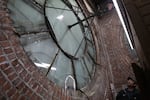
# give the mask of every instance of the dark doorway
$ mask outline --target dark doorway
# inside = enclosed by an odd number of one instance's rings
[[[132,67],[137,81],[137,83],[140,89],[142,100],[150,100],[149,93],[149,87],[146,76],[148,76],[146,74],[147,72],[143,70],[140,66],[135,63],[132,63]]]

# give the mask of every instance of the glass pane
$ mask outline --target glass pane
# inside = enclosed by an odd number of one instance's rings
[[[84,38],[82,42],[81,40],[82,43],[80,47],[76,53],[77,53],[75,56],[80,59],[84,56],[85,44],[85,40]]]
[[[70,59],[69,59],[61,52],[60,52],[57,57],[53,65],[52,66],[51,70],[48,74],[48,78],[52,80],[54,82],[56,82],[59,86],[64,87],[65,85],[65,80],[68,75],[72,75],[72,68],[71,64]]]
[[[11,11],[10,15],[13,20],[14,23],[13,23],[15,27],[18,32],[28,32],[33,31],[42,30],[46,28],[45,25],[45,21],[43,15],[44,14],[42,14],[33,7],[22,0],[9,0],[8,7],[8,8],[12,10]],[[42,12],[42,9],[41,10]]]
[[[68,26],[73,24],[77,22],[77,19],[73,13],[74,12],[68,11],[63,10],[65,11],[63,11],[59,9],[55,10],[50,8],[47,9],[47,15],[50,17],[48,17],[51,24],[52,24],[54,31],[54,32],[59,43],[62,48],[63,49],[70,54],[72,54],[73,55],[78,47],[83,37],[83,34],[79,25],[77,25],[73,27],[70,29],[69,30]],[[47,4],[53,6],[53,4],[55,4],[57,2],[57,5],[58,7],[68,9],[68,7],[60,1],[54,1],[56,2],[47,2],[51,4]],[[56,5],[55,6],[56,8]]]
[[[44,5],[45,0],[34,0],[41,5]]]
[[[40,33],[42,34],[34,35],[36,34],[25,35],[20,38],[22,44],[25,50],[30,58],[37,67],[38,67],[46,74],[47,71],[55,56],[58,49],[57,47],[52,41],[50,37],[47,33]]]
[[[72,55],[74,55],[79,46],[81,42],[81,39],[80,42],[78,42],[80,38],[80,36],[77,40],[76,36],[72,35],[74,34],[69,32],[66,36],[65,34],[64,40],[63,38],[62,42],[60,42],[61,47],[67,52]]]
[[[76,71],[77,84],[78,88],[81,88],[87,84],[90,78],[90,77],[83,62],[82,60],[77,60],[79,61],[75,61],[75,71],[76,69],[75,73]]]
[[[60,8],[64,9],[65,7],[64,3],[60,0],[46,0],[48,1],[47,4],[48,7]]]
[[[90,67],[95,65],[94,64],[90,57],[87,55],[85,57],[84,55],[84,60],[83,60],[87,67],[88,71],[92,74],[93,69],[95,67]],[[91,74],[91,76],[92,76],[92,75]]]
[[[93,43],[93,38],[90,30],[88,28],[86,31],[86,37],[89,41],[91,44],[91,45],[95,43]]]
[[[87,51],[93,59],[94,57],[95,59],[95,53],[96,53],[94,48],[93,47],[93,46],[88,45],[88,51]]]

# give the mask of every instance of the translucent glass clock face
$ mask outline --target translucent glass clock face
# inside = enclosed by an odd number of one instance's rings
[[[95,67],[94,66],[96,55],[94,43],[91,31],[87,21],[80,21],[85,19],[84,15],[78,4],[73,0],[46,0],[48,1],[42,0],[9,0],[8,5],[10,12],[10,17],[12,18],[14,26],[16,30],[20,35],[20,40],[23,47],[29,57],[36,66],[51,80],[57,84],[62,87],[66,87],[65,85],[69,79],[73,81],[69,83],[73,85],[75,82],[75,88],[81,88],[88,84],[92,78]],[[77,23],[76,26],[72,24]]]

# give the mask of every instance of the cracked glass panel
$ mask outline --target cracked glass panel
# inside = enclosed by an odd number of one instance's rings
[[[94,74],[95,65],[96,59],[96,54],[95,47],[91,31],[89,26],[88,21],[80,21],[86,18],[85,17],[77,2],[74,0],[18,0],[8,0],[8,7],[10,12],[10,16],[13,22],[13,24],[16,30],[16,34],[18,34],[20,38],[21,43],[26,53],[31,60],[38,68],[40,70],[52,81],[58,85],[64,88],[69,88],[65,84],[70,88],[71,84],[76,89],[80,89],[86,86],[91,80]],[[67,81],[67,77],[71,77],[75,81],[75,85]]]

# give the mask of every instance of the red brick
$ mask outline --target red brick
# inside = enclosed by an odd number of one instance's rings
[[[33,90],[36,90],[39,86],[40,85],[36,82],[35,82],[32,87]]]
[[[32,78],[29,82],[29,86],[33,88],[33,86],[35,83],[36,82],[35,79]]]
[[[67,96],[67,100],[71,100],[71,97],[69,96]]]
[[[23,58],[25,56],[23,52],[17,52],[16,54],[18,58]]]
[[[0,41],[0,45],[5,48],[10,47],[11,46],[9,42],[10,41],[2,41],[1,43]]]
[[[16,79],[12,81],[13,85],[16,86],[17,89],[17,85],[21,83],[21,82],[20,78],[16,78]]]
[[[38,96],[39,95],[33,94],[31,98],[29,99],[34,100],[41,100],[43,99]]]
[[[6,77],[1,76],[0,79],[0,86],[2,86],[7,82],[5,78]]]
[[[31,71],[35,70],[31,67],[34,67],[34,65],[31,61],[31,59],[30,61],[28,57],[23,58],[21,59],[23,63],[25,68],[29,69],[33,69]]]
[[[9,60],[11,61],[16,59],[16,55],[14,54],[9,54],[8,57]]]
[[[24,70],[21,65],[16,65],[18,66],[14,66],[15,69],[18,74],[22,72]]]
[[[19,65],[18,64],[18,60],[16,58],[15,60],[11,62],[13,66]]]
[[[14,72],[15,73],[13,73],[9,75],[8,76],[9,80],[11,80],[11,81],[15,79],[18,75]]]
[[[10,99],[13,100],[18,100],[20,95],[18,92],[12,95],[14,96]]]
[[[29,66],[31,67],[27,70],[32,73],[36,71],[37,69],[37,67],[33,66]]]
[[[27,84],[31,79],[31,75],[29,74],[28,73],[24,80]]]
[[[18,91],[22,93],[24,87],[26,87],[25,83],[22,82],[20,83],[15,87],[19,90]],[[24,94],[24,93],[23,92],[23,94]]]
[[[54,91],[54,87],[49,85],[48,84],[47,90],[48,88],[48,93],[51,95],[53,95]]]
[[[3,75],[1,71],[0,74],[0,78],[4,76]]]
[[[30,98],[32,96],[33,92],[31,89],[28,89],[26,95]]]
[[[29,88],[25,85],[22,91],[25,95],[26,94]]]
[[[46,97],[46,92],[43,88],[41,92],[40,90],[40,94],[42,97]]]
[[[0,47],[0,56],[4,54],[2,49]]]
[[[11,41],[11,45],[15,47],[14,50],[20,43],[18,37],[17,37],[14,35],[13,35],[9,37]]]
[[[39,79],[39,73],[37,72],[33,72],[32,76],[38,81]]]
[[[9,63],[5,63],[0,65],[0,69],[5,70],[9,67]]]
[[[22,51],[23,52],[24,51],[22,46],[17,45],[15,48],[14,48],[16,53],[18,53]]]
[[[47,90],[48,90],[47,86],[49,85],[47,79],[48,78],[43,78],[42,82],[43,81],[43,83],[42,83],[44,88]]]
[[[28,71],[24,70],[20,73],[20,76],[23,80],[27,74],[27,72]]]
[[[8,17],[4,17],[1,19],[1,23],[10,23],[11,22],[9,18]]]
[[[61,98],[62,100],[66,100],[67,98],[64,94]]]
[[[4,84],[2,88],[3,91],[7,91],[11,89],[11,84],[8,82]]]
[[[36,92],[39,94],[41,94],[42,88],[43,87],[39,86]]]
[[[7,75],[9,75],[14,72],[13,68],[11,67],[7,68],[9,69],[4,70],[4,73]]]
[[[12,96],[17,92],[15,88],[11,88],[8,92],[7,94],[9,98],[10,97]]]
[[[26,100],[26,97],[25,96],[21,96],[21,94],[19,100]]]
[[[0,37],[0,41],[4,41],[8,39],[7,38],[4,34],[0,33],[1,34]]]
[[[4,52],[7,54],[13,53],[13,50],[10,48],[6,48],[8,49],[4,49]]]
[[[0,63],[6,61],[6,60],[5,56],[0,56]]]
[[[53,94],[54,98],[55,97],[59,96],[58,91],[58,89],[56,87]]]

